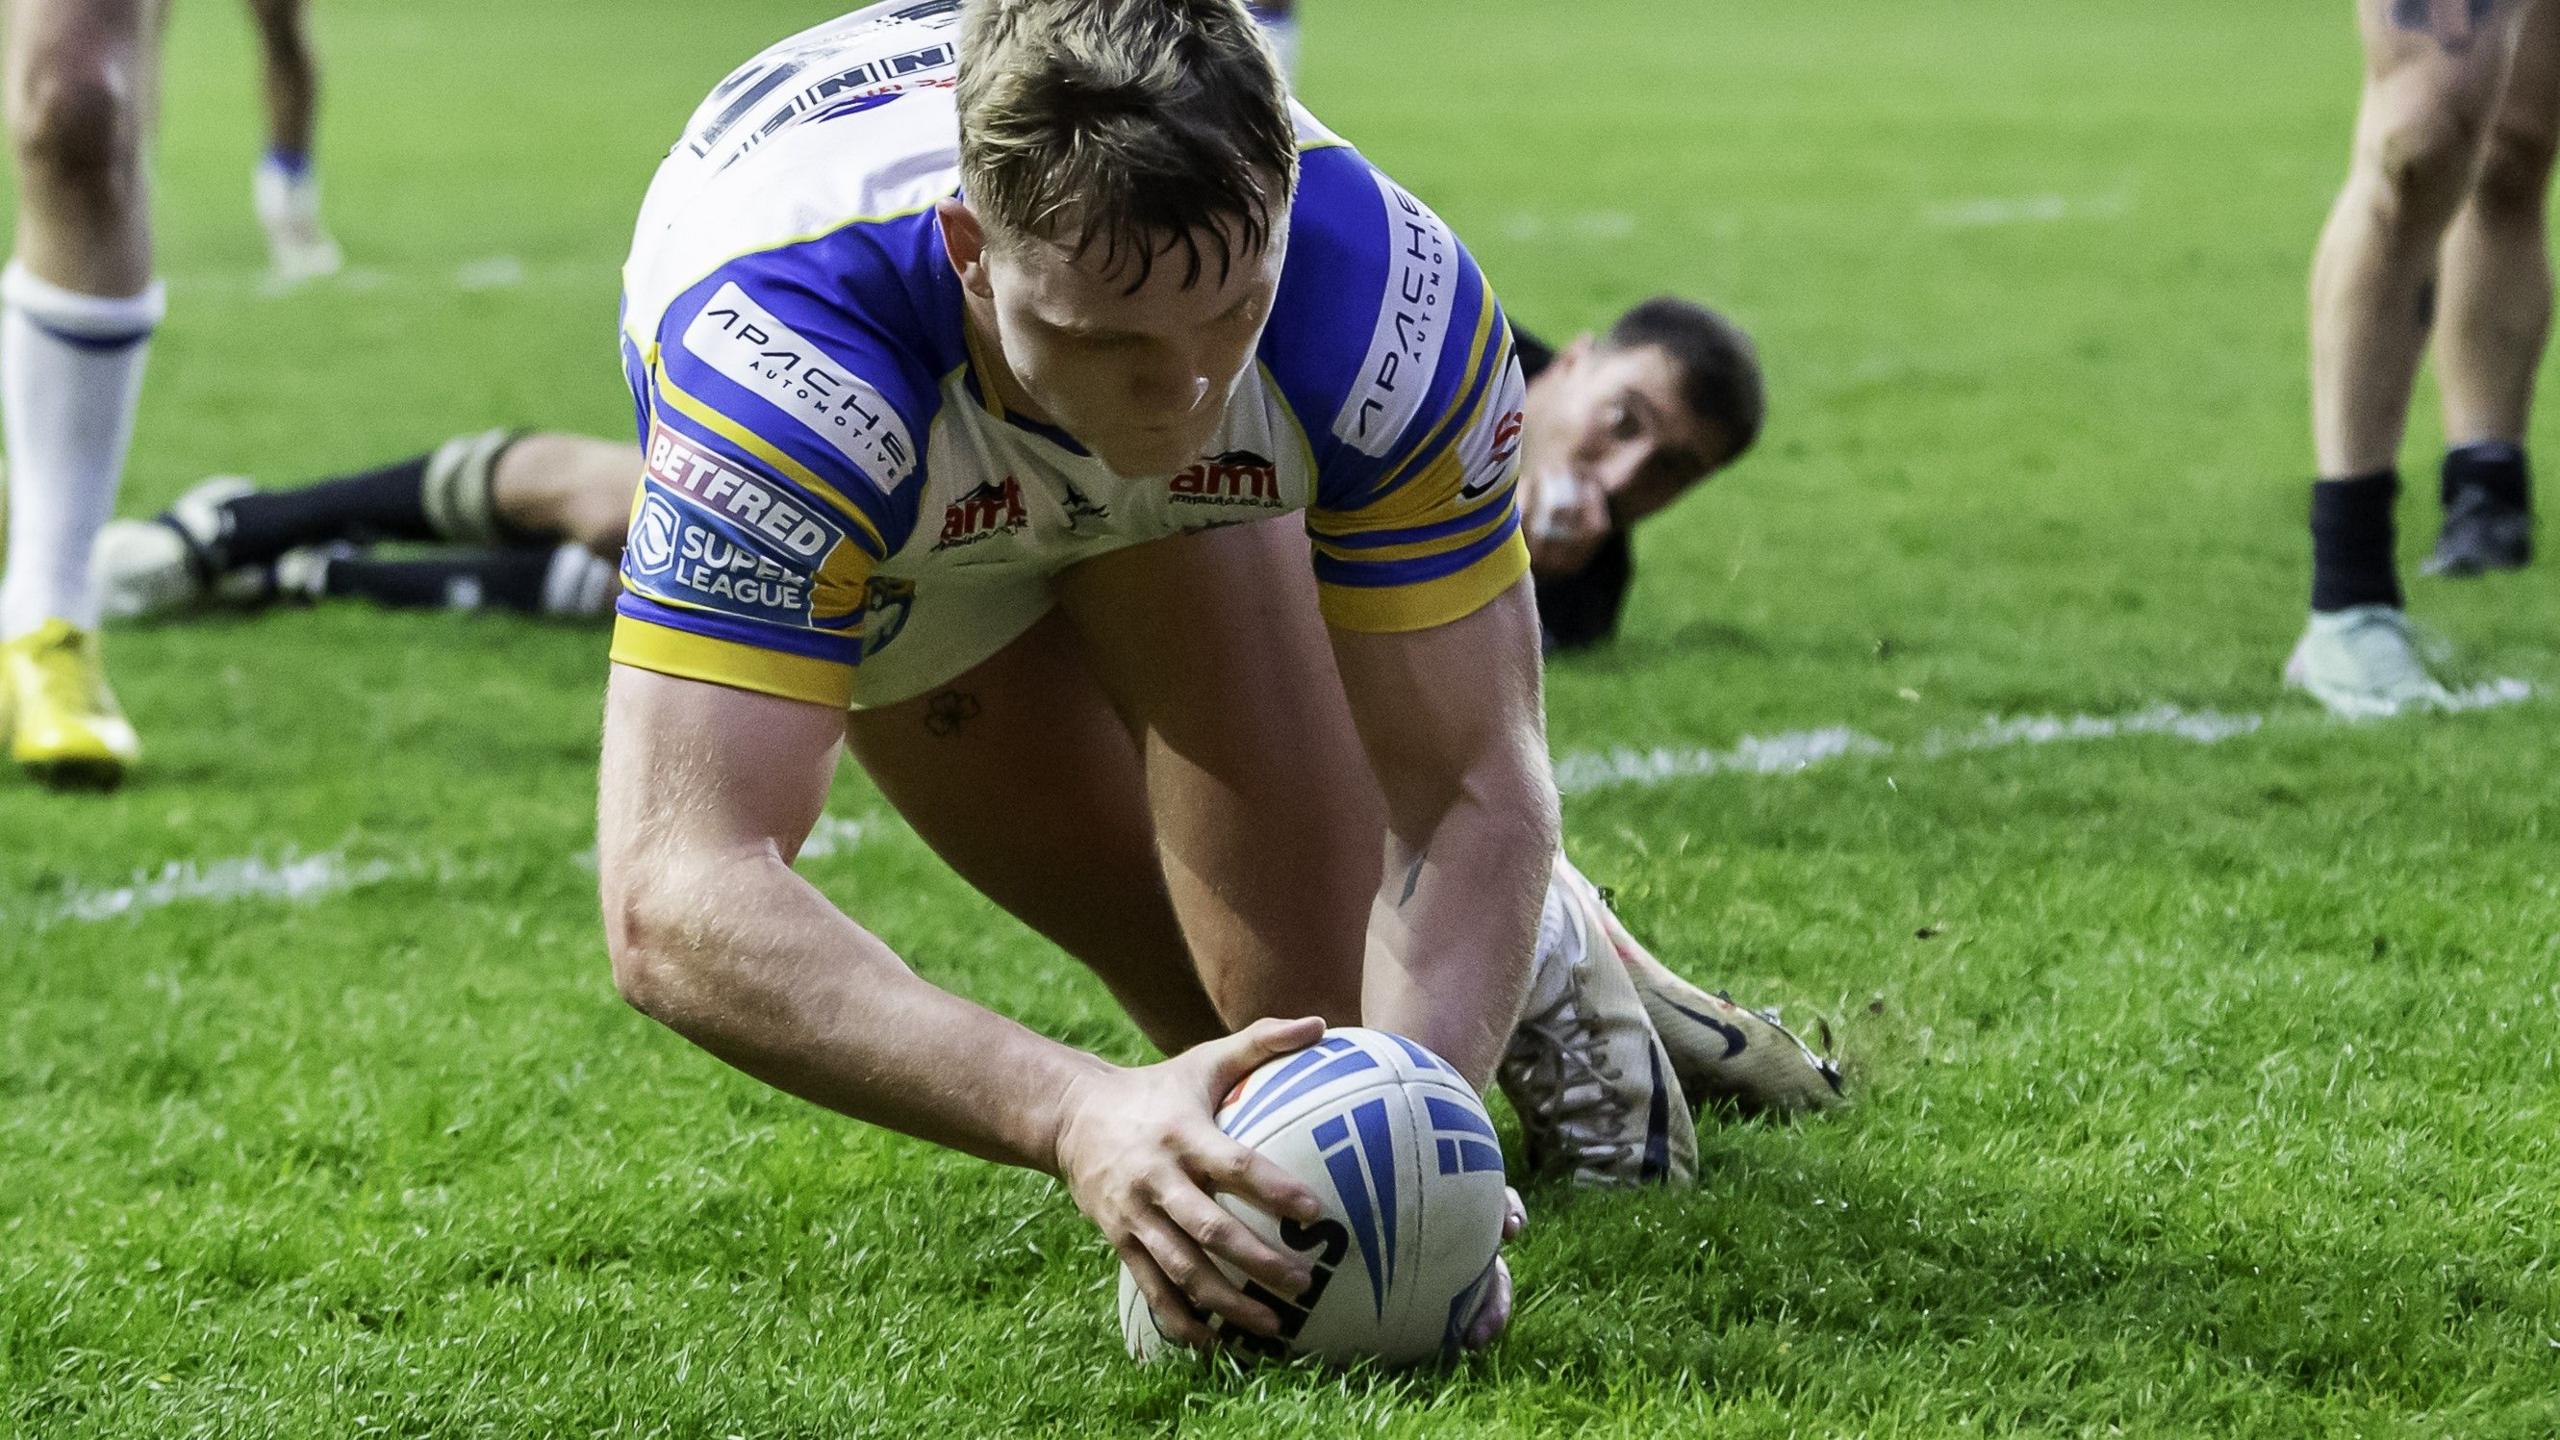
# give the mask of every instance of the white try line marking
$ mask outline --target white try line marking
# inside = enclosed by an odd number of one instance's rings
[[[1972,726],[1941,730],[1898,745],[1844,726],[1745,737],[1729,747],[1575,750],[1555,758],[1559,790],[1575,794],[1623,786],[1644,787],[1722,775],[1791,775],[1846,758],[1940,759],[1946,756],[2063,743],[2090,743],[2161,735],[2203,745],[2217,744],[2277,726],[2340,724],[2306,707],[2297,716],[2196,710],[2164,703],[2111,715],[1988,716]],[[429,876],[460,879],[490,867],[466,865],[451,856],[353,859],[344,849],[167,864],[113,886],[77,888],[33,912],[0,911],[0,923],[99,923],[182,905],[269,901],[299,906],[392,880]],[[822,815],[801,852],[802,860],[826,859],[907,832],[877,816]],[[2525,680],[2498,679],[2456,692],[2452,709],[2460,713],[2529,703],[2543,693]],[[592,874],[596,862],[591,848],[568,858]]]
[[[1762,775],[1794,774],[1847,757],[1894,757],[1923,760],[2009,748],[2165,736],[2207,746],[2256,733],[2272,725],[2342,723],[2306,707],[2299,716],[2195,710],[2164,703],[2112,715],[1988,716],[1974,726],[1936,731],[1898,745],[1844,726],[1747,737],[1723,749],[1659,747],[1568,751],[1554,761],[1558,789],[1569,795],[1622,786],[1651,787],[1681,780],[1731,774]],[[2455,692],[2451,710],[2461,712],[2516,705],[2535,699],[2540,692],[2528,682],[2503,677]]]

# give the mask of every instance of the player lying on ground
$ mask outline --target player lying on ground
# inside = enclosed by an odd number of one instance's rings
[[[393,607],[500,608],[561,617],[610,614],[640,456],[633,444],[565,434],[492,431],[457,437],[434,451],[294,489],[260,493],[239,476],[209,478],[152,521],[113,521],[100,539],[99,566],[109,619],[167,618],[211,607],[353,598]],[[1602,335],[1583,334],[1557,353],[1514,328],[1526,381],[1519,489],[1542,632],[1550,649],[1590,646],[1615,634],[1632,576],[1631,528],[1736,461],[1758,436],[1765,402],[1754,352],[1744,332],[1711,310],[1660,296],[1628,310]],[[383,542],[436,545],[434,553],[372,554]]]
[[[8,456],[6,560],[0,568],[0,724],[13,760],[47,783],[94,786],[119,782],[139,755],[139,743],[107,685],[95,635],[101,613],[91,562],[100,529],[111,515],[130,439],[149,341],[164,311],[164,290],[154,278],[145,149],[157,111],[162,0],[13,0],[7,9],[4,59],[8,123],[18,187],[15,251],[0,279],[0,416]],[[300,26],[301,0],[251,0],[267,55],[273,142],[253,189],[280,266],[313,267],[326,257],[307,163],[314,89]]]
[[[2560,3],[2546,0],[2358,0],[2367,69],[2350,174],[2322,233],[2311,279],[2312,419],[2319,472],[2311,507],[2314,567],[2311,619],[2284,677],[2343,715],[2379,715],[2448,698],[2421,661],[2407,623],[2394,550],[2398,455],[2420,358],[2433,328],[2447,447],[2440,476],[2444,523],[2428,572],[2456,577],[2522,567],[2530,558],[2532,520],[2524,443],[2535,374],[2549,332],[2552,298],[2544,208],[2560,126]]]
[[[1696,1160],[1684,1095],[1757,1060],[1787,1104],[1829,1097],[1832,1082],[1803,1049],[1622,949],[1593,890],[1561,860],[1539,703],[1539,649],[1512,484],[1522,385],[1500,310],[1465,251],[1434,215],[1287,101],[1268,51],[1237,0],[897,0],[790,38],[728,79],[697,114],[650,187],[625,275],[624,358],[648,441],[623,567],[600,766],[599,877],[616,979],[631,1002],[736,1066],[816,1103],[975,1154],[1056,1174],[1182,1340],[1208,1338],[1194,1309],[1267,1334],[1276,1322],[1209,1263],[1217,1255],[1286,1295],[1305,1274],[1210,1202],[1223,1189],[1287,1214],[1312,1199],[1217,1131],[1211,1108],[1236,1076],[1317,1033],[1307,1015],[1410,1034],[1483,1086],[1499,1072],[1534,1147],[1587,1180],[1688,1180]],[[1126,1069],[1061,1045],[929,984],[790,867],[824,802],[841,746],[964,879],[1095,971],[1170,1061]],[[1481,1342],[1508,1317],[1509,1283],[1498,1275],[1470,1334]]]

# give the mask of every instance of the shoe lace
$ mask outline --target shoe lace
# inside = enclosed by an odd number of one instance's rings
[[[1606,1058],[1609,1052],[1592,1017],[1576,1003],[1576,989],[1569,984],[1555,1001],[1522,1017],[1505,1054],[1515,1085],[1541,1102],[1525,1109],[1521,1119],[1535,1149],[1558,1144],[1588,1158],[1633,1152],[1631,1141],[1598,1138],[1623,1134],[1634,1109],[1623,1084],[1624,1073]]]

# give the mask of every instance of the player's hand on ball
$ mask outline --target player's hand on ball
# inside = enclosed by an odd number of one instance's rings
[[[1128,1268],[1169,1337],[1198,1349],[1212,1343],[1203,1310],[1257,1334],[1275,1335],[1280,1321],[1268,1306],[1246,1297],[1210,1259],[1213,1254],[1276,1295],[1296,1296],[1313,1278],[1305,1260],[1273,1247],[1213,1201],[1213,1193],[1229,1193],[1275,1216],[1310,1221],[1323,1212],[1317,1195],[1273,1161],[1221,1133],[1214,1118],[1223,1095],[1267,1060],[1304,1048],[1323,1036],[1322,1020],[1266,1020],[1152,1066],[1093,1072],[1072,1091],[1057,1142],[1057,1172],[1082,1212],[1099,1227]]]
[[[1493,1277],[1477,1310],[1467,1326],[1464,1343],[1470,1350],[1486,1348],[1506,1329],[1511,1318],[1513,1290],[1507,1264],[1498,1254],[1493,1262]],[[1517,1189],[1506,1186],[1501,1239],[1505,1245],[1522,1233],[1527,1221],[1525,1205]]]

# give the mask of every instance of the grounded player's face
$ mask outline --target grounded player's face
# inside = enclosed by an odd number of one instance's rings
[[[1541,574],[1570,574],[1584,566],[1612,529],[1628,527],[1664,508],[1723,464],[1730,447],[1722,435],[1692,412],[1682,397],[1678,363],[1654,345],[1610,350],[1583,337],[1558,356],[1556,363],[1533,384],[1523,439],[1522,479],[1524,527],[1534,566]]]
[[[1180,245],[1159,253],[1143,284],[1132,290],[1133,264],[1106,265],[1098,247],[1080,257],[1052,243],[1033,239],[984,247],[977,265],[961,272],[1017,386],[1039,417],[1066,430],[1114,472],[1128,477],[1172,473],[1198,458],[1214,439],[1236,380],[1248,367],[1269,316],[1285,249],[1280,240],[1261,251],[1235,253],[1221,271],[1214,245],[1203,242],[1201,274],[1189,277],[1187,255]]]

